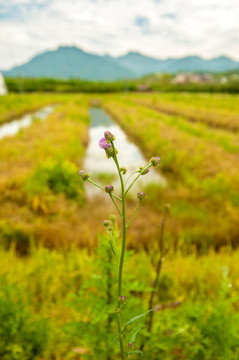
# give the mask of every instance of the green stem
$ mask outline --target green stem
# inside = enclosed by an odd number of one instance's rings
[[[97,184],[89,178],[85,181],[87,181],[99,188],[103,190],[104,191],[106,190],[101,186]],[[112,196],[121,202],[122,200],[118,197],[116,195],[112,194]]]
[[[125,356],[124,346],[123,342],[122,325],[121,313],[119,313],[121,312],[117,313],[118,321],[118,326],[119,338],[120,344],[121,354],[122,360],[124,360],[126,359]]]
[[[121,305],[120,296],[122,295],[121,290],[122,292],[122,279],[123,269],[124,259],[126,244],[126,223],[125,202],[125,191],[123,178],[120,169],[115,149],[114,144],[112,141],[111,143],[115,154],[113,158],[117,168],[119,174],[121,186],[122,200],[122,224],[123,232],[122,247],[121,251],[119,268],[118,279],[118,306],[119,310],[118,317],[118,326],[120,342],[121,354],[122,360],[125,360],[125,353],[123,343],[122,326],[121,309]]]
[[[143,199],[139,199],[138,203],[129,221],[127,225],[125,226],[128,228],[134,218],[137,211],[142,200]]]
[[[139,170],[135,171],[129,175],[125,182],[125,187],[127,183],[131,176],[132,176],[137,173],[139,173]]]
[[[141,175],[142,175],[143,172],[152,166],[151,162],[150,164],[149,164],[144,168],[142,170],[139,174],[133,181],[130,186],[129,186],[125,192],[125,197],[126,195],[130,189]]]
[[[114,204],[121,218],[122,218],[122,215],[115,201],[114,202],[113,194],[111,193],[109,194],[112,200],[112,201]]]

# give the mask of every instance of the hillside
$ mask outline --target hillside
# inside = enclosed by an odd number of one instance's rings
[[[5,76],[43,77],[58,78],[79,78],[91,80],[103,80],[107,81],[132,77],[135,75],[130,70],[111,60],[100,56],[87,53],[75,47],[60,47],[54,51],[48,51],[35,57],[25,64],[14,68],[9,71],[3,72]]]
[[[76,47],[67,47],[65,46],[53,51],[48,51],[38,55],[33,58],[28,62],[20,66],[15,67],[8,71],[3,71],[4,75],[10,77],[18,76],[29,77],[44,77],[64,79],[71,78],[78,78],[97,81],[112,81],[120,79],[132,78],[154,73],[160,73],[167,72],[169,73],[203,71],[204,72],[224,72],[239,69],[239,63],[227,57],[223,56],[214,59],[206,60],[198,56],[191,56],[180,58],[170,58],[165,60],[148,57],[136,52],[130,52],[126,55],[114,58],[108,55],[102,56],[88,53]]]

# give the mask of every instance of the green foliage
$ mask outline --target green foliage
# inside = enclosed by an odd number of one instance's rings
[[[3,247],[5,250],[9,250],[13,246],[16,252],[16,253],[22,256],[27,255],[29,252],[30,246],[32,242],[32,237],[28,230],[21,225],[15,224],[11,224],[11,225],[4,221],[3,221],[1,222],[0,223],[0,238],[1,242],[0,243]]]
[[[162,74],[162,77],[153,76],[149,81],[148,78],[143,78],[132,80],[127,79],[123,80],[107,82],[108,81],[93,81],[74,79],[62,80],[64,79],[40,78],[23,78],[12,77],[10,78],[6,77],[5,80],[9,91],[18,93],[23,91],[28,93],[39,92],[72,93],[77,93],[81,92],[86,93],[101,93],[147,91],[157,92],[158,91],[168,93],[175,92],[182,93],[186,92],[191,93],[222,93],[237,94],[239,91],[239,86],[238,82],[229,82],[225,84],[218,83],[200,84],[189,83],[181,84],[172,84],[172,76],[168,76],[167,81],[165,81],[165,78]]]
[[[91,81],[75,79],[64,80],[60,79],[42,78],[6,78],[6,84],[10,92],[19,92],[21,89],[28,93],[37,92],[74,93],[84,92],[85,93],[109,93],[113,92],[134,91],[138,88],[134,81],[130,80],[124,81],[107,82],[99,81]]]
[[[48,336],[47,331],[47,323],[45,319],[37,316],[32,310],[26,297],[27,292],[22,293],[17,285],[8,285],[3,276],[0,280],[0,358],[3,360],[31,360],[39,358],[39,357],[47,347],[47,340]]]
[[[213,304],[197,302],[196,303],[188,302],[176,310],[169,310],[160,314],[160,324],[156,325],[148,341],[146,340],[145,359],[149,360],[162,358],[173,360],[183,359],[194,360],[212,360],[237,359],[239,355],[239,347],[238,343],[239,337],[239,329],[238,324],[239,316],[235,313],[230,300],[226,300],[218,299]]]
[[[42,164],[39,164],[28,179],[26,185],[26,190],[29,195],[32,196],[44,193],[48,193],[50,191],[55,194],[63,194],[69,199],[75,199],[82,203],[83,199],[83,187],[82,183],[79,178],[78,173],[78,169],[76,165],[66,160],[59,160],[49,159]]]
[[[77,354],[71,349],[78,348],[85,353],[81,358],[88,359],[117,359],[118,341],[114,310],[117,305],[113,302],[116,289],[116,259],[109,248],[110,238],[100,234],[97,252],[90,255],[74,248],[67,252],[51,251],[40,247],[32,250],[31,256],[22,258],[16,257],[12,251],[4,252],[0,250],[1,259],[0,276],[0,342],[1,358],[5,360],[29,360],[41,357],[45,360],[55,359],[77,359]],[[135,343],[134,349],[128,351],[139,351],[142,343],[144,344],[144,360],[157,360],[161,358],[168,360],[221,360],[228,359],[237,360],[239,353],[238,345],[239,327],[238,304],[239,252],[234,253],[212,254],[199,258],[194,256],[167,258],[161,273],[159,287],[155,296],[155,304],[165,304],[179,300],[183,301],[179,307],[162,310],[154,314],[152,333],[148,334],[141,322],[148,320],[146,315],[128,326],[127,341]],[[124,307],[125,321],[147,311],[152,281],[155,276],[148,254],[141,252],[135,255],[131,252],[126,256],[125,276],[126,280],[124,291],[128,300]],[[132,358],[138,359],[139,354],[134,353]],[[116,244],[120,244],[116,233]],[[116,343],[109,346],[114,338]]]
[[[93,271],[80,289],[77,294],[69,294],[67,302],[68,306],[74,310],[76,318],[71,320],[65,325],[64,330],[68,337],[74,339],[76,345],[80,345],[85,346],[90,349],[89,359],[98,356],[102,358],[111,358],[110,356],[115,353],[113,349],[109,347],[112,338],[112,334],[116,332],[115,320],[116,316],[114,312],[116,304],[114,304],[114,294],[116,291],[116,283],[117,265],[113,254],[109,245],[110,241],[108,236],[98,235],[98,245],[96,258]],[[82,338],[78,340],[78,334],[82,334]],[[83,314],[81,309],[84,309]],[[83,343],[81,345],[79,341]],[[88,265],[91,266],[90,262]],[[79,319],[79,314],[81,314]]]

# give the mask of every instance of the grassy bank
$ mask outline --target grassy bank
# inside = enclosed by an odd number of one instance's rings
[[[214,95],[205,94],[175,93],[170,93],[166,94],[163,93],[159,94],[151,94],[137,95],[134,100],[140,104],[144,104],[157,110],[162,113],[184,117],[190,121],[202,123],[209,127],[217,129],[219,128],[234,132],[238,132],[239,128],[239,119],[238,112],[239,108],[238,103],[239,98],[238,95],[224,95],[220,94]]]
[[[101,96],[103,106],[107,108],[116,120],[141,148],[145,157],[149,158],[153,155],[160,155],[162,159],[160,168],[168,183],[166,190],[156,185],[148,186],[145,204],[129,232],[129,247],[149,249],[160,236],[160,226],[164,204],[171,203],[171,211],[167,224],[167,242],[170,249],[183,249],[187,252],[194,250],[202,252],[212,246],[217,249],[223,246],[238,247],[238,231],[239,181],[237,168],[239,155],[238,134],[225,127],[218,129],[215,124],[225,121],[225,114],[236,122],[237,97],[225,95],[160,94],[156,95],[127,94]],[[35,121],[33,125],[12,138],[7,138],[1,141],[1,211],[1,236],[7,244],[12,239],[19,238],[19,242],[28,244],[32,241],[42,242],[48,246],[67,245],[73,242],[90,248],[94,247],[97,241],[95,232],[101,229],[102,222],[112,210],[110,205],[105,206],[101,201],[96,199],[85,203],[84,190],[78,178],[78,170],[82,165],[88,138],[89,117],[88,112],[92,96],[84,95],[62,95],[58,98],[54,95],[21,95],[20,100],[9,95],[4,98],[5,104],[12,104],[7,112],[8,116],[21,104],[21,111],[26,111],[38,101],[54,102],[59,101],[54,113],[45,122]],[[162,103],[178,108],[178,115],[161,112],[157,106]],[[213,110],[207,118],[207,109],[210,103]],[[135,203],[131,199],[127,205],[133,210]],[[187,114],[194,114],[195,119],[193,123]],[[205,122],[209,118],[214,127]]]
[[[32,240],[37,239],[50,246],[63,243],[67,244],[67,240],[81,241],[83,234],[80,230],[81,222],[77,215],[84,202],[84,190],[78,175],[78,170],[82,163],[88,139],[88,126],[89,122],[88,107],[88,99],[78,96],[74,98],[65,97],[63,102],[55,108],[55,112],[44,121],[37,120],[29,127],[15,136],[1,140],[0,157],[0,168],[1,174],[0,187],[1,191],[0,200],[1,204],[0,213],[1,223],[0,221],[1,237],[7,248],[13,240],[19,245],[19,251],[24,252]],[[69,231],[70,225],[72,223],[72,231]]]
[[[31,112],[45,106],[45,105],[58,103],[62,101],[63,97],[59,95],[51,94],[52,95],[46,94],[9,94],[6,96],[2,96],[0,100],[0,124],[5,122],[10,121],[15,118],[17,118],[26,113]]]
[[[154,154],[160,155],[162,159],[161,170],[168,180],[168,186],[166,190],[159,187],[152,187],[148,201],[153,208],[160,210],[163,203],[169,202],[172,206],[171,240],[175,247],[182,246],[189,249],[195,247],[200,251],[212,245],[216,248],[229,245],[234,247],[238,246],[238,220],[239,208],[238,187],[239,181],[237,168],[239,152],[238,145],[238,135],[224,130],[207,127],[200,122],[192,123],[185,117],[165,114],[138,103],[143,97],[134,95],[130,96],[119,95],[103,98],[103,105],[132,138],[137,142],[146,156]]]

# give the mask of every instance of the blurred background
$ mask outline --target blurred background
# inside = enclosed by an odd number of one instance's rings
[[[109,346],[117,333],[114,311],[117,298],[117,264],[109,246],[110,239],[102,224],[106,218],[113,222],[117,248],[121,247],[121,221],[106,193],[80,180],[79,169],[88,171],[92,179],[103,187],[111,183],[119,195],[119,183],[112,159],[108,159],[97,144],[107,129],[115,135],[120,165],[128,168],[125,177],[146,164],[152,156],[160,156],[161,164],[139,179],[139,183],[132,187],[127,197],[127,216],[128,220],[137,203],[137,192],[144,191],[146,196],[128,232],[126,262],[124,273],[123,291],[128,300],[124,310],[125,321],[156,306],[157,310],[152,316],[138,320],[136,329],[132,327],[135,349],[144,351],[143,359],[234,360],[239,359],[239,251],[239,45],[239,2],[235,1],[133,0],[68,0],[0,0],[0,7],[0,325],[0,359],[8,360],[118,359],[118,343]],[[142,355],[135,353],[131,357],[137,359]]]

